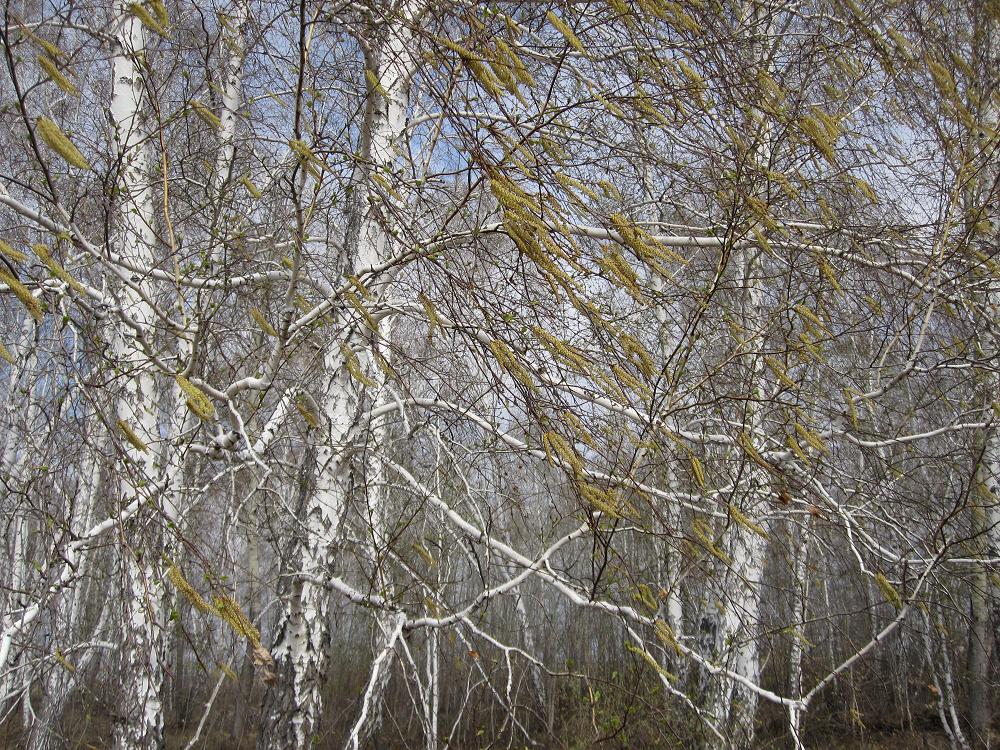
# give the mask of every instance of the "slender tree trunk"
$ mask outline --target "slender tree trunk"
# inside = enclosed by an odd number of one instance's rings
[[[323,711],[321,691],[326,678],[330,637],[329,626],[330,593],[321,581],[332,572],[343,518],[351,494],[363,488],[375,519],[381,517],[382,488],[367,450],[378,450],[378,445],[368,445],[373,427],[361,416],[384,381],[383,371],[373,363],[380,332],[364,330],[364,321],[343,320],[351,332],[346,343],[333,342],[324,361],[327,381],[320,400],[326,432],[317,450],[317,479],[304,508],[305,535],[297,540],[292,558],[296,570],[321,580],[296,579],[284,599],[277,638],[272,649],[279,678],[266,694],[258,747],[279,750],[308,747],[317,733]],[[372,38],[365,67],[376,75],[380,86],[369,85],[360,157],[349,199],[343,271],[352,275],[377,264],[386,257],[387,234],[376,212],[377,198],[372,192],[370,175],[393,166],[406,120],[409,81],[413,66],[409,25],[414,17],[408,7],[399,18],[390,19]],[[388,637],[397,630],[390,622],[380,622],[380,629]],[[373,685],[380,694],[386,681],[380,679]],[[381,694],[372,697],[379,705]],[[351,459],[352,449],[360,456]]]
[[[48,750],[63,746],[64,740],[58,729],[60,720],[78,681],[86,676],[89,665],[97,651],[92,647],[77,653],[69,651],[69,647],[81,641],[90,640],[99,634],[99,628],[91,627],[84,631],[85,617],[91,587],[90,581],[85,579],[72,589],[66,597],[54,600],[52,606],[53,650],[59,650],[71,667],[49,669],[44,682],[42,707],[39,725],[31,732],[30,745],[33,750]],[[71,529],[78,536],[97,521],[97,504],[104,488],[102,480],[104,450],[94,450],[85,454],[81,474],[81,480],[68,515]]]
[[[767,511],[767,501],[771,494],[770,481],[764,471],[748,458],[744,477],[745,489],[730,504],[743,506],[732,510],[726,548],[732,561],[726,572],[725,591],[728,597],[719,624],[718,645],[728,650],[728,668],[758,686],[761,681],[760,646],[762,582],[769,543],[765,527],[750,528],[740,517],[755,523]],[[740,284],[739,306],[743,330],[752,333],[742,347],[746,383],[749,390],[744,416],[744,440],[753,443],[767,434],[763,411],[758,405],[764,382],[764,364],[759,352],[760,337],[752,332],[762,330],[761,312],[764,308],[760,276],[760,248],[750,245],[734,252],[735,277]],[[722,686],[714,712],[727,728],[728,743],[735,748],[754,747],[758,695],[741,682],[726,680]],[[743,10],[746,33],[753,52],[753,65],[767,69],[772,53],[772,20],[765,15],[771,11],[753,2]],[[756,137],[757,144],[750,155],[757,168],[766,171],[772,157],[772,125],[765,121]],[[758,198],[767,204],[771,198],[769,182],[760,186]]]
[[[437,750],[439,742],[440,682],[440,632],[438,628],[430,628],[427,634],[426,675],[427,685],[424,706],[425,720],[425,750]]]
[[[666,622],[678,642],[684,637],[684,616],[681,568],[683,557],[671,544],[671,540],[679,535],[683,522],[681,509],[677,504],[671,504],[664,509],[665,521],[664,533],[667,538],[662,543],[658,563],[662,562],[665,570],[664,587],[667,593],[665,606]],[[670,329],[670,317],[666,306],[658,303],[654,310],[657,321],[657,342],[661,367],[665,366],[673,346],[674,333]],[[663,468],[665,484],[671,490],[676,490],[678,483],[672,462],[667,461]],[[686,660],[679,657],[668,667],[683,681],[686,670]],[[655,292],[661,293],[665,287],[663,278],[654,272],[650,281]],[[662,208],[657,219],[665,223],[670,219]]]
[[[976,748],[991,747],[992,710],[991,679],[992,657],[1000,624],[1000,600],[991,584],[988,564],[975,566],[970,582],[971,615],[968,658],[968,708],[972,745]],[[991,143],[989,133],[995,131],[1000,121],[1000,108],[997,103],[997,41],[998,17],[996,11],[983,5],[974,9],[973,59],[982,74],[979,104],[972,109],[979,112],[977,119],[986,126],[979,129],[980,145],[984,152],[992,152],[993,156],[979,181],[979,185],[994,186],[998,175],[995,140]],[[991,559],[1000,555],[1000,429],[994,426],[987,430],[984,454],[978,472],[977,502],[972,506],[972,525],[973,537],[983,557]],[[973,217],[983,211],[993,227],[987,247],[995,249],[1000,235],[1000,213],[995,200],[975,195],[967,208]],[[996,390],[1000,380],[994,376],[986,390],[986,410],[997,400]],[[1000,302],[1000,293],[993,289],[987,295],[989,308],[996,311]],[[992,345],[994,352],[1000,343],[995,319],[992,326]]]
[[[159,574],[161,534],[159,519],[147,512],[138,514],[123,530],[123,543],[119,562],[122,585],[122,625],[127,637],[123,645],[121,671],[123,682],[114,739],[117,748],[160,748],[163,744],[163,707],[160,695],[164,677],[163,606],[164,584]],[[110,111],[119,165],[116,245],[121,256],[143,268],[155,264],[151,168],[142,67],[146,51],[145,28],[124,3],[115,6],[120,25],[116,41]],[[123,435],[130,431],[134,440],[121,440],[127,456],[121,488],[123,508],[138,497],[146,497],[152,510],[158,499],[159,390],[134,331],[122,326],[112,345],[119,369],[127,375],[116,410]],[[153,312],[146,301],[131,287],[122,290],[123,310],[138,326],[142,336],[148,336],[153,329]]]
[[[242,100],[243,68],[246,54],[245,27],[249,20],[250,10],[246,0],[233,0],[228,14],[220,14],[221,28],[219,51],[221,63],[221,103],[218,131],[219,145],[212,177],[212,191],[215,204],[211,230],[211,246],[209,254],[212,263],[217,266],[225,262],[225,246],[219,241],[220,235],[219,226],[228,221],[225,212],[227,192],[233,185],[239,112]]]
[[[794,549],[793,572],[793,609],[792,613],[794,625],[789,657],[789,696],[794,699],[801,699],[803,694],[802,675],[802,664],[806,642],[804,629],[808,614],[809,579],[808,570],[809,547],[811,535],[811,516],[798,529],[798,539]],[[801,735],[802,710],[797,706],[790,706],[789,711],[790,730],[795,749],[799,750],[804,747]],[[792,527],[793,535],[796,530]]]
[[[969,705],[968,710],[971,740],[974,748],[986,748],[990,746],[992,716],[991,697],[991,660],[994,635],[991,628],[989,593],[991,585],[985,566],[977,565],[970,583],[971,616],[969,626],[969,639],[967,672]]]
[[[924,614],[926,651],[932,673],[932,677],[938,696],[938,712],[945,732],[949,739],[950,746],[955,750],[970,750],[970,745],[965,736],[958,714],[955,698],[954,680],[950,658],[947,653],[948,639],[944,637],[946,630],[938,612],[939,605],[932,603],[931,607],[934,614]]]
[[[5,423],[3,452],[0,467],[3,474],[3,487],[23,490],[29,478],[27,459],[31,453],[27,439],[34,432],[36,420],[42,409],[34,392],[37,360],[37,328],[33,319],[26,314],[22,326],[22,346],[15,350],[17,367],[11,371],[8,397],[5,402]],[[20,592],[29,590],[30,559],[31,520],[28,507],[19,501],[11,521],[9,537],[10,563],[1,579],[4,592]],[[19,649],[10,656],[9,668],[0,670],[0,715],[5,714],[7,709],[6,703],[20,696],[26,686],[17,684],[22,674],[17,668],[22,655]],[[19,601],[17,594],[6,595],[8,605],[3,611],[19,610],[26,604]]]
[[[761,677],[759,647],[760,613],[760,600],[764,558],[767,551],[767,542],[752,532],[737,532],[730,548],[733,560],[733,586],[721,620],[723,643],[736,644],[731,654],[730,669],[755,684],[760,684]],[[729,741],[733,747],[752,748],[754,743],[757,694],[742,684],[727,680],[720,709],[728,710]]]
[[[973,747],[978,749],[990,747],[992,717],[991,684],[991,666],[995,635],[992,626],[992,584],[990,580],[988,564],[975,564],[969,583],[970,605],[967,662],[969,728]],[[992,477],[1000,476],[1000,459],[1000,436],[995,430],[988,435],[984,461],[978,473],[981,489],[974,490],[980,499],[971,507],[972,537],[981,557],[986,558],[993,557],[1000,548],[993,543],[1000,529],[995,525],[1000,519],[990,517],[996,515],[997,483]]]

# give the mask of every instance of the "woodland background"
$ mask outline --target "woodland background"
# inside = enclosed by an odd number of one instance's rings
[[[995,0],[596,0],[591,2],[419,0],[7,1],[2,12],[0,96],[0,745],[35,748],[511,748],[992,747],[1000,602],[1000,409],[998,401],[1000,4]]]

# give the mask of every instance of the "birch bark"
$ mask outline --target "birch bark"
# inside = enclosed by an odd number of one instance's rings
[[[761,523],[762,531],[750,529],[732,512],[724,545],[731,560],[724,575],[723,590],[727,596],[715,627],[715,647],[728,663],[728,668],[756,686],[760,684],[761,589],[768,546],[765,523]],[[748,244],[733,251],[734,275],[739,284],[740,294],[738,305],[741,326],[747,333],[741,352],[748,392],[743,418],[743,439],[753,442],[767,433],[760,405],[764,376],[764,362],[759,353],[764,309],[760,272],[760,248]],[[735,749],[753,747],[758,694],[739,681],[725,680],[717,683],[710,696],[710,708],[726,729],[727,744]],[[741,495],[733,497],[732,505],[740,505],[739,514],[755,522],[764,514],[770,491],[770,481],[765,472],[752,461],[745,459]],[[742,10],[755,66],[767,67],[772,54],[771,23],[767,10],[755,2]],[[764,121],[756,135],[757,144],[750,155],[755,166],[766,174],[772,155],[772,125]],[[766,182],[758,198],[769,203],[770,193]]]
[[[33,382],[37,360],[36,324],[32,318],[26,315],[22,327],[22,346],[15,350],[18,369],[11,373],[8,395],[4,409],[5,437],[0,464],[5,487],[23,488],[27,479],[27,447],[23,430],[31,431],[41,408],[34,393]],[[29,541],[31,534],[29,507],[21,507],[21,501],[11,505],[10,559],[12,563],[1,579],[6,592],[29,591]],[[18,649],[9,657],[10,665],[6,670],[0,664],[0,714],[6,713],[6,702],[22,694],[24,686],[17,685],[21,653]],[[13,611],[23,606],[18,597],[8,594],[6,611]],[[18,427],[16,423],[23,425],[23,429]]]
[[[683,525],[682,512],[677,504],[669,504],[664,511],[666,527],[662,530],[667,540],[661,543],[662,552],[659,556],[665,569],[664,587],[667,593],[665,611],[667,623],[676,639],[683,640],[685,632],[682,581],[682,570],[683,556],[674,548],[672,541],[678,534]],[[657,323],[657,343],[660,366],[665,368],[673,348],[682,335],[671,322],[667,306],[658,299],[654,312]],[[669,461],[664,463],[664,484],[673,491],[678,485],[676,473],[673,464]],[[650,281],[656,295],[662,294],[665,288],[664,279],[657,273],[652,273]],[[669,668],[683,678],[687,667],[681,658],[676,658]],[[665,225],[670,219],[665,206],[660,209],[656,218]],[[653,191],[647,186],[647,191],[652,199]]]
[[[809,591],[808,562],[812,523],[811,517],[806,519],[798,530],[798,539],[794,549],[793,566],[793,628],[789,659],[789,696],[794,699],[801,699],[803,695],[802,672],[802,664],[805,651],[805,625],[808,615],[808,597]],[[801,724],[803,708],[793,704],[789,709],[789,724],[795,750],[800,750],[804,747],[801,736]],[[790,531],[796,533],[794,527]]]
[[[122,327],[112,345],[117,368],[125,377],[117,407],[117,420],[135,435],[138,441],[122,441],[126,449],[126,466],[122,468],[121,496],[123,508],[137,499],[151,506],[121,530],[122,619],[127,641],[123,644],[121,673],[124,679],[118,718],[114,731],[114,745],[119,748],[160,748],[163,744],[163,708],[161,698],[164,647],[162,623],[163,582],[158,574],[160,534],[158,520],[148,512],[155,508],[159,475],[157,455],[160,440],[159,393],[153,372],[135,334]],[[154,267],[156,243],[151,175],[152,166],[145,98],[146,30],[125,3],[115,4],[117,26],[110,111],[118,168],[118,199],[114,243],[122,258],[144,268]],[[146,339],[153,330],[154,310],[128,285],[121,291],[123,311],[136,321]]]
[[[365,329],[365,323],[345,316],[334,329],[347,329],[347,340],[331,342],[325,357],[326,382],[320,401],[326,433],[317,449],[317,478],[304,510],[305,535],[297,540],[293,560],[297,571],[323,579],[333,572],[342,522],[352,494],[364,489],[375,520],[381,516],[382,491],[377,462],[369,454],[378,450],[379,429],[362,416],[384,383],[384,372],[374,364],[381,331]],[[386,19],[371,37],[365,63],[380,85],[369,85],[358,159],[350,190],[341,272],[351,276],[386,259],[389,237],[377,207],[383,199],[373,188],[370,175],[393,169],[409,105],[409,82],[415,66],[411,27],[417,11],[416,3],[408,3]],[[279,679],[266,695],[258,747],[278,749],[307,748],[317,734],[323,706],[321,691],[326,678],[330,637],[328,587],[310,580],[297,579],[285,594],[273,654]],[[378,622],[387,637],[399,632],[390,622]],[[384,689],[384,680],[374,682],[378,690]],[[375,528],[374,538],[382,536]]]
[[[122,490],[127,502],[144,494],[150,501],[151,513],[139,545],[126,538],[124,573],[127,632],[132,636],[125,662],[129,677],[116,744],[120,747],[157,747],[163,743],[163,669],[167,653],[165,638],[171,592],[165,587],[163,561],[175,557],[176,543],[164,533],[169,528],[175,536],[183,531],[183,481],[186,453],[174,442],[189,431],[196,421],[187,407],[188,397],[177,382],[168,383],[165,435],[161,433],[161,390],[140,347],[121,335],[114,346],[122,372],[131,373],[118,406],[118,420],[131,428],[147,448],[129,447],[129,458],[134,475],[126,479]],[[128,5],[117,7],[120,26],[114,60],[111,114],[119,163],[118,251],[123,259],[143,268],[155,268],[158,257],[152,189],[153,158],[143,75],[147,64],[146,29]],[[217,220],[223,209],[225,187],[231,178],[245,51],[242,35],[249,14],[245,2],[236,0],[232,20],[224,19],[220,56],[223,60],[222,101],[218,130],[219,146],[211,184]],[[153,345],[154,310],[137,294],[127,287],[123,293],[123,307],[148,335],[146,345]],[[185,375],[191,367],[190,329],[177,338],[175,356]],[[183,294],[177,301],[189,329],[195,325]],[[214,263],[218,260],[219,245],[213,238],[209,254]]]
[[[1000,601],[991,584],[988,564],[974,566],[970,583],[971,621],[969,631],[968,674],[971,686],[985,686],[990,684],[991,665],[997,629],[1000,624]],[[984,558],[996,558],[1000,552],[1000,430],[995,426],[987,431],[984,454],[977,474],[980,486],[975,493],[982,498],[972,506],[972,531]],[[997,85],[988,75],[996,69],[996,54],[992,61],[988,58],[996,47],[998,22],[995,15],[979,9],[974,22],[974,55],[978,57],[978,69],[984,72],[980,97],[984,104],[980,119],[986,127],[982,128],[981,147],[984,154],[996,149],[996,130],[1000,116],[997,103]],[[971,738],[974,748],[988,748],[991,744],[992,707],[989,689],[973,688],[969,694],[969,716]],[[1000,350],[1000,337],[995,333],[997,320],[1000,316],[1000,292],[993,288],[987,295],[988,304],[993,316],[992,350]],[[1000,212],[995,208],[995,194],[993,199],[994,209],[985,211],[992,227],[991,244],[995,249],[1000,225]],[[983,182],[995,191],[998,170],[994,159],[984,172]],[[975,215],[990,201],[988,194],[974,197]],[[987,402],[995,400],[998,383],[994,375],[987,390]],[[985,134],[993,132],[992,143]]]
[[[64,746],[64,739],[59,730],[59,721],[78,681],[87,673],[87,669],[95,654],[95,649],[87,648],[77,656],[73,653],[66,657],[74,669],[54,667],[48,671],[43,682],[43,697],[39,721],[32,731],[29,742],[32,750],[47,750]],[[96,633],[97,629],[92,627],[83,632],[87,604],[91,591],[91,581],[85,578],[62,599],[56,598],[52,604],[53,651],[68,652],[68,648],[80,641],[93,640],[86,635]],[[95,450],[85,454],[81,472],[81,479],[75,499],[67,514],[73,534],[79,536],[96,522],[97,504],[104,488],[102,479],[104,450]]]

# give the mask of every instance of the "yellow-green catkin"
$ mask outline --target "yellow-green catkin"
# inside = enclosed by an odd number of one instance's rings
[[[56,661],[67,671],[71,673],[76,672],[76,668],[65,656],[60,650],[56,650],[53,655]]]
[[[255,628],[234,599],[228,596],[221,595],[213,598],[217,616],[224,620],[235,632],[244,637],[255,647],[261,647],[259,631]]]
[[[903,600],[899,593],[896,589],[883,574],[879,573],[875,575],[876,583],[886,599],[898,609],[903,608]]]
[[[164,37],[168,35],[166,28],[141,4],[137,2],[129,3],[128,8],[132,15],[136,17],[142,24],[157,34]],[[153,10],[160,16],[158,9]],[[165,9],[163,15],[165,18]]]
[[[320,423],[318,418],[304,397],[300,395],[295,399],[295,404],[297,409],[309,427],[314,428],[319,427]]]
[[[197,609],[205,613],[214,613],[212,608],[187,580],[179,568],[176,564],[172,564],[168,570],[167,574],[167,578],[182,595]]]
[[[244,175],[240,180],[241,184],[245,187],[250,195],[255,199],[259,199],[262,197],[262,193],[252,180],[250,179],[249,175]]]
[[[118,418],[117,423],[118,428],[129,443],[139,451],[144,453],[148,452],[149,447],[131,427],[128,423]]]
[[[23,262],[27,260],[27,255],[17,250],[8,243],[6,241],[0,240],[0,254],[15,262]]]
[[[66,271],[63,267],[51,254],[47,246],[40,244],[33,245],[32,249],[55,277],[67,284],[79,294],[86,294],[86,288]]]
[[[750,517],[743,513],[733,504],[729,504],[728,508],[730,517],[737,523],[752,532],[766,539],[768,534],[761,525],[753,521]]]
[[[582,55],[585,54],[585,48],[570,26],[562,19],[550,10],[547,14],[547,18],[573,48]]]
[[[359,359],[349,345],[345,343],[341,343],[340,348],[343,358],[345,366],[352,378],[366,387],[375,387],[378,385],[376,381],[370,377],[364,372]]]
[[[657,636],[662,643],[672,648],[679,657],[682,654],[682,650],[674,632],[670,626],[662,618],[657,618],[655,622],[655,631]]]
[[[257,308],[255,307],[250,309],[250,315],[257,324],[268,336],[277,337],[277,332],[273,327],[266,319],[262,312]]]
[[[221,119],[211,111],[208,106],[196,99],[190,102],[189,107],[195,114],[214,130],[218,130],[221,126]]]
[[[215,417],[215,409],[213,404],[207,395],[185,377],[181,375],[176,375],[175,380],[181,390],[187,398],[187,406],[197,416],[204,421],[209,421]]]
[[[36,122],[36,131],[43,141],[69,164],[82,169],[90,169],[90,164],[83,155],[72,142],[52,120],[40,116]]]
[[[147,4],[154,14],[160,25],[165,28],[169,25],[169,18],[164,5],[161,0],[148,0]]]
[[[39,65],[46,74],[59,88],[73,96],[79,97],[79,91],[69,78],[60,70],[56,62],[46,55],[38,55],[37,60]]]
[[[420,543],[414,542],[411,546],[414,551],[422,558],[429,567],[434,567],[436,564],[436,560],[426,547]]]
[[[41,322],[43,315],[43,311],[41,303],[36,299],[29,289],[13,276],[4,270],[0,270],[0,283],[6,285],[22,304],[36,321]]]

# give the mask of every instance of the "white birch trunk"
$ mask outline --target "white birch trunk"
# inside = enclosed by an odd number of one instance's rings
[[[731,530],[732,537],[729,549],[732,560],[732,573],[727,591],[731,592],[725,605],[720,624],[720,642],[732,645],[727,659],[731,670],[759,686],[761,677],[759,651],[761,586],[767,542],[756,534],[741,528]],[[730,746],[740,748],[753,748],[758,695],[743,684],[727,679],[716,712],[723,719],[728,718],[728,734]]]
[[[347,343],[357,354],[357,364],[371,380],[366,387],[352,372],[338,340],[332,343],[325,358],[326,384],[320,403],[327,432],[317,450],[317,481],[305,507],[306,537],[298,541],[295,562],[303,573],[323,579],[333,571],[340,527],[350,495],[357,487],[364,487],[377,520],[382,489],[375,463],[353,464],[350,449],[364,447],[371,438],[372,425],[364,423],[360,416],[385,379],[381,369],[373,365],[372,348],[378,345],[379,333],[361,330],[365,324],[355,321]],[[406,121],[409,79],[412,71],[410,17],[390,21],[375,36],[367,65],[378,76],[380,92],[369,85],[368,108],[362,134],[361,152],[349,199],[343,272],[350,273],[375,265],[386,257],[387,236],[376,210],[381,197],[373,191],[369,175],[393,167]],[[299,579],[284,598],[277,640],[271,650],[279,677],[266,699],[259,747],[277,750],[309,747],[322,717],[321,689],[326,677],[329,642],[329,590],[321,584]],[[378,694],[367,697],[377,710],[385,680],[375,678],[370,685]],[[378,623],[386,638],[399,635],[390,621]],[[356,727],[355,742],[362,741],[366,727]],[[389,665],[384,664],[380,676],[387,676]]]
[[[123,529],[124,541],[121,558],[123,620],[126,636],[122,657],[122,685],[118,719],[113,733],[116,748],[160,748],[163,743],[163,712],[161,693],[163,680],[162,581],[158,573],[158,518],[148,526],[130,525]],[[142,267],[153,267],[155,259],[153,192],[150,184],[152,169],[145,115],[143,73],[146,51],[146,33],[142,24],[123,2],[115,7],[120,26],[116,39],[110,112],[119,166],[117,228],[115,239],[120,256]],[[156,503],[158,473],[159,409],[157,384],[132,330],[121,328],[113,346],[120,371],[128,373],[117,406],[117,418],[131,429],[146,446],[144,451],[125,442],[128,466],[124,467],[121,491],[123,508],[138,497]],[[146,302],[130,288],[122,290],[122,308],[146,332],[152,332],[153,314]],[[140,514],[136,521],[141,522],[148,514]]]
[[[534,637],[534,627],[529,618],[522,593],[518,591],[515,595],[515,607],[518,620],[523,632],[525,647],[528,652],[538,658],[539,654]],[[544,709],[546,705],[546,694],[542,670],[539,665],[532,663],[529,668],[532,684],[539,706]]]
[[[924,613],[926,651],[932,673],[932,679],[938,694],[938,711],[942,726],[949,740],[949,745],[955,750],[970,750],[970,745],[964,734],[956,706],[953,674],[950,659],[947,652],[949,644],[944,625],[940,617],[938,604],[931,604],[934,615]],[[939,651],[937,645],[940,641]]]
[[[4,487],[22,488],[28,479],[27,460],[30,453],[26,441],[33,430],[41,407],[33,392],[33,381],[37,360],[36,346],[31,345],[36,333],[35,321],[26,314],[22,327],[22,346],[15,350],[15,358],[19,365],[10,370],[10,391],[5,410],[5,439],[0,470],[5,476]],[[12,507],[9,565],[1,580],[4,592],[20,592],[30,590],[29,541],[32,533],[28,507]],[[0,669],[0,715],[6,714],[8,696],[19,696],[21,691],[17,685],[21,653],[19,648],[10,656],[8,669]],[[24,605],[16,594],[5,595],[6,603],[5,612],[20,610]],[[16,506],[22,506],[22,501],[15,501]]]
[[[231,180],[236,148],[235,140],[237,128],[237,120],[242,100],[242,76],[244,60],[246,54],[243,29],[249,18],[249,9],[244,0],[235,0],[232,6],[232,15],[222,18],[221,48],[220,54],[223,64],[221,110],[219,114],[219,139],[220,143],[213,175],[213,183],[217,200],[222,201],[224,190]]]
[[[717,643],[727,650],[730,669],[758,686],[761,676],[760,653],[761,589],[768,544],[763,536],[731,519],[727,551],[732,560],[724,590],[729,593],[719,625]],[[735,748],[751,748],[754,744],[757,694],[741,682],[725,681],[714,711],[727,728],[728,744]],[[759,249],[751,245],[735,252],[736,277],[741,283],[741,323],[747,332],[763,329],[761,315],[764,308],[758,273]],[[762,358],[756,350],[760,337],[753,335],[743,344],[746,378],[750,390],[744,421],[746,433],[753,442],[765,433],[764,416],[757,403],[763,383],[764,367]],[[770,482],[763,470],[747,459],[747,483],[741,512],[756,522],[766,510]],[[771,51],[770,24],[762,15],[764,10],[754,2],[744,13],[754,51],[754,65],[766,65]],[[765,170],[771,159],[771,127],[766,123],[752,158]]]
[[[732,671],[756,685],[760,683],[760,660],[759,651],[761,588],[768,543],[764,536],[744,526],[733,517],[723,540],[724,550],[732,561],[724,570],[721,591],[724,597],[718,617],[711,616],[708,636],[712,638],[716,659]],[[751,748],[754,740],[754,721],[758,699],[757,693],[739,682],[725,678],[715,678],[706,706],[727,729],[727,745],[736,748]],[[756,248],[749,247],[736,252],[736,278],[742,282],[741,308],[745,330],[752,331],[760,327],[759,311],[763,309],[756,268]],[[762,358],[753,351],[758,337],[752,336],[744,344],[745,372],[750,391],[744,418],[745,430],[751,440],[759,441],[765,429],[762,413],[756,405],[764,375]],[[746,465],[741,492],[733,501],[741,513],[755,523],[766,510],[766,501],[770,494],[769,480],[765,473],[748,458],[744,458]],[[711,736],[709,742],[714,744],[718,738]]]
[[[425,717],[426,733],[425,744],[426,750],[437,750],[439,743],[439,728],[440,682],[440,660],[439,656],[440,648],[439,642],[440,632],[438,628],[430,628],[427,637],[427,663],[426,667],[427,689],[427,699],[425,705]]]
[[[802,699],[802,665],[806,642],[804,630],[808,612],[808,600],[809,588],[808,565],[809,548],[812,525],[810,516],[798,530],[799,538],[794,550],[793,571],[794,602],[792,615],[795,622],[789,657],[789,696],[794,699]],[[795,750],[804,748],[801,737],[802,707],[793,704],[788,707],[790,730]]]
[[[226,193],[232,182],[235,161],[237,125],[242,98],[243,67],[246,53],[246,45],[244,39],[244,28],[249,19],[249,7],[244,0],[233,0],[231,16],[220,14],[221,30],[220,56],[222,65],[221,78],[221,103],[218,132],[219,145],[212,177],[213,198],[216,202],[211,235],[212,246],[209,255],[213,264],[218,265],[225,260],[222,256],[224,245],[219,240],[219,226],[225,222],[224,210]]]
[[[163,559],[172,557],[176,546],[164,535],[167,528],[182,530],[184,455],[172,442],[194,426],[186,396],[177,384],[171,382],[166,437],[160,441],[159,389],[141,351],[124,336],[117,342],[116,351],[127,372],[136,373],[128,381],[118,405],[118,418],[130,426],[148,447],[144,452],[132,447],[128,453],[138,477],[126,479],[123,493],[127,501],[138,494],[147,494],[155,511],[143,536],[149,548],[126,550],[124,568],[126,631],[130,635],[125,661],[129,683],[124,690],[124,702],[115,738],[117,747],[160,747],[163,742],[163,695],[167,621],[171,592],[164,583]],[[120,165],[119,253],[140,267],[155,267],[157,259],[152,184],[152,163],[142,77],[146,53],[146,30],[125,5],[118,8],[122,24],[117,40],[119,47],[113,62],[114,75],[111,113]],[[236,2],[235,24],[225,27],[221,54],[224,64],[217,161],[212,183],[218,216],[233,164],[244,52],[241,29],[248,15],[245,3]],[[152,336],[153,312],[140,296],[128,289],[124,291],[124,309]],[[187,336],[178,338],[176,353],[180,368],[185,367],[192,350]]]
[[[991,746],[992,706],[990,690],[979,687],[990,684],[991,665],[997,630],[1000,626],[1000,598],[991,584],[988,567],[984,564],[976,566],[971,579],[972,621],[970,630],[969,673],[969,716],[972,739],[976,749]],[[985,489],[982,505],[973,506],[973,529],[984,557],[993,558],[1000,556],[1000,428],[995,426],[988,430],[981,472]],[[989,50],[996,50],[998,23],[996,17],[979,8],[975,24],[974,56],[984,71],[992,74],[996,66],[989,58]],[[996,97],[985,95],[983,101],[985,127],[980,132],[986,133],[997,128],[1000,117]],[[996,205],[996,197],[978,197],[977,203],[993,204],[986,212],[993,226],[989,244],[996,248],[1000,226],[1000,210]],[[984,185],[995,185],[998,168],[994,158],[981,179]],[[1000,311],[1000,291],[992,288],[988,295],[989,310]],[[993,376],[987,399],[995,401],[1000,379]],[[997,323],[993,320],[993,352],[1000,346],[1000,337],[995,333]],[[981,136],[983,149],[995,149],[986,136]],[[989,91],[988,78],[984,90]]]
[[[678,641],[684,637],[684,614],[681,583],[682,555],[672,547],[670,541],[665,541],[662,545],[661,559],[666,573],[664,583],[667,594],[665,607],[666,621]],[[668,311],[665,306],[658,304],[654,311],[657,321],[657,334],[660,362],[662,367],[670,355],[672,334],[670,328]],[[680,505],[670,504],[663,511],[666,517],[666,527],[664,531],[668,540],[674,538],[682,527],[682,519]],[[672,463],[668,461],[664,466],[665,482],[669,490],[677,489],[677,477]],[[683,678],[686,662],[678,657],[670,669]],[[664,280],[655,273],[652,277],[652,288],[658,293],[664,289]],[[668,218],[662,211],[658,219],[665,222]]]
[[[52,604],[53,651],[62,651],[74,670],[54,667],[48,671],[44,680],[40,722],[33,730],[30,739],[30,747],[34,750],[46,750],[63,746],[65,740],[57,730],[60,719],[78,681],[84,675],[96,652],[91,647],[77,654],[69,651],[70,647],[79,642],[92,640],[96,630],[92,628],[85,634],[81,629],[90,593],[90,580],[85,578],[62,599],[56,598]],[[79,537],[97,521],[97,502],[102,490],[103,449],[86,452],[80,472],[82,478],[73,504],[68,513],[71,531]]]

